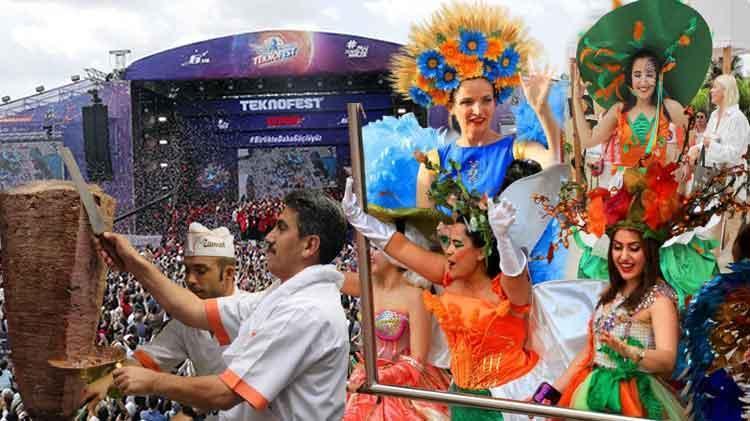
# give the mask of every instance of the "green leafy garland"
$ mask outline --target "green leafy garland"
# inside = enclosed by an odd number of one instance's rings
[[[488,198],[486,194],[481,196],[475,190],[469,191],[461,180],[461,165],[452,159],[448,161],[451,171],[430,161],[424,153],[416,151],[414,155],[416,160],[425,165],[426,170],[434,171],[437,175],[431,185],[428,195],[437,207],[448,208],[454,221],[463,220],[470,232],[479,233],[484,243],[483,250],[484,257],[488,257],[494,252],[493,241],[494,236],[487,216]]]

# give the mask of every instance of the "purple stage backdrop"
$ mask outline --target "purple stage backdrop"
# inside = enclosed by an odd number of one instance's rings
[[[391,57],[400,48],[398,44],[356,36],[329,33],[298,31],[262,31],[217,38],[175,48],[140,59],[128,67],[125,78],[131,80],[184,80],[250,78],[276,76],[299,76],[329,74],[348,74],[386,71]]]
[[[14,143],[19,142],[25,145],[32,145],[36,142],[59,141],[70,148],[85,178],[87,173],[84,144],[81,107],[91,104],[91,96],[86,93],[70,93],[65,95],[61,94],[58,101],[42,105],[17,114],[0,118],[0,141],[7,149]],[[99,90],[103,103],[108,106],[109,142],[114,177],[112,182],[100,182],[101,188],[118,200],[118,212],[127,211],[133,207],[133,171],[131,123],[131,106],[130,85],[128,81],[104,82]],[[52,124],[52,136],[48,137],[44,126]]]

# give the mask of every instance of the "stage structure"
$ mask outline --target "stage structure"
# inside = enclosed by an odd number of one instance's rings
[[[393,94],[388,78],[388,66],[392,55],[401,47],[397,44],[353,35],[298,31],[264,31],[223,37],[178,47],[135,61],[125,70],[124,78],[131,81],[133,94],[133,143],[135,167],[141,169],[135,176],[137,202],[142,203],[160,192],[177,190],[177,197],[192,198],[216,195],[230,199],[275,196],[295,187],[324,188],[337,184],[342,168],[349,162],[346,103],[363,102],[369,122],[384,116],[417,111],[413,104],[401,100]],[[426,125],[426,115],[420,118]]]
[[[70,148],[82,172],[90,182],[97,182],[105,192],[116,199],[120,209],[131,209],[134,204],[133,184],[130,83],[123,81],[110,81],[87,78],[31,96],[0,105],[0,191],[39,180],[65,179],[64,167],[57,151],[63,145]],[[91,105],[94,88],[108,109],[109,147],[114,176],[105,180],[97,175],[95,170],[87,166],[82,108]],[[119,230],[129,232],[131,227],[118,225]]]

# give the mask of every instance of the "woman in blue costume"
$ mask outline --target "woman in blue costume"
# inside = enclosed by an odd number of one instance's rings
[[[455,161],[460,167],[461,178],[468,190],[494,197],[500,190],[508,167],[514,159],[532,159],[546,166],[557,162],[560,143],[560,130],[547,103],[551,79],[550,74],[530,74],[527,78],[521,79],[522,66],[529,62],[535,51],[535,43],[528,37],[521,21],[510,19],[503,8],[460,3],[447,7],[435,14],[427,24],[414,26],[408,43],[394,61],[393,71],[396,81],[396,90],[425,108],[438,105],[446,106],[461,135],[456,141],[427,153],[431,162],[450,169],[449,160]],[[490,127],[497,105],[510,98],[514,88],[521,85],[527,100],[539,118],[550,145],[546,148],[540,144],[531,142],[518,145],[512,136],[503,137]],[[436,175],[422,166],[417,179],[417,206],[421,208],[433,208],[428,192]]]

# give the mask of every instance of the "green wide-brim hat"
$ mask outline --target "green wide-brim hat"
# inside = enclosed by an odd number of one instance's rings
[[[662,64],[664,95],[684,104],[688,104],[703,84],[711,61],[712,43],[710,30],[705,20],[696,10],[678,0],[640,0],[617,8],[600,18],[580,39],[577,49],[577,60],[582,79],[589,83],[588,90],[593,99],[606,109],[618,102],[627,101],[632,95],[626,83],[625,73],[630,66],[633,56],[641,50],[647,50],[658,57]]]
[[[368,204],[367,209],[367,213],[377,218],[383,222],[395,222],[400,220],[410,224],[416,228],[429,240],[436,241],[436,227],[440,222],[451,223],[451,218],[434,208],[386,208],[372,204]]]

